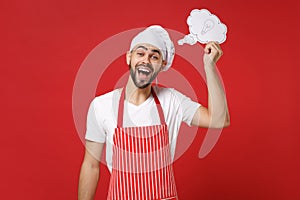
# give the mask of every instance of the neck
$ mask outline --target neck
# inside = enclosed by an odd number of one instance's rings
[[[139,105],[146,101],[149,96],[150,96],[151,92],[151,84],[145,88],[141,89],[137,87],[136,87],[131,78],[130,76],[129,79],[126,85],[125,98],[127,101],[135,105]]]

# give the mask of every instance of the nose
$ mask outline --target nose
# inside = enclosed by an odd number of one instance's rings
[[[145,54],[143,58],[142,62],[147,64],[150,63],[150,56],[147,54]]]

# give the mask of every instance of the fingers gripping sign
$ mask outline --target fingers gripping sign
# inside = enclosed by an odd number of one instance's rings
[[[214,65],[220,58],[223,54],[223,52],[220,46],[217,42],[211,42],[207,43],[204,49],[204,55],[203,59],[204,63],[204,66],[210,65]]]

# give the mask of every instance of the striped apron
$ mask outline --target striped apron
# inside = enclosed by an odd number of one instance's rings
[[[115,131],[113,138],[114,143],[113,148],[112,172],[109,187],[108,196],[107,200],[177,200],[177,194],[172,165],[169,142],[167,125],[166,125],[161,105],[153,89],[150,89],[156,103],[161,123],[161,125],[146,126],[140,127],[127,127],[123,128],[123,118],[125,89],[123,89],[120,99],[118,117],[118,125]]]

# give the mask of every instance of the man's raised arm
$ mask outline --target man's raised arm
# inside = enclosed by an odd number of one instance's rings
[[[203,59],[206,76],[206,81],[208,89],[208,109],[203,106],[199,107],[194,116],[192,121],[192,125],[200,127],[213,128],[221,128],[229,126],[230,120],[225,93],[218,75],[216,68],[216,63],[222,55],[223,53],[219,44],[214,42],[209,42],[206,46],[204,50],[204,55]]]

